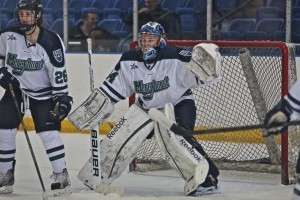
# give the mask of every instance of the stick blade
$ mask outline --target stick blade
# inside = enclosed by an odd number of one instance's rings
[[[48,200],[48,196],[46,192],[44,191],[42,195],[43,196],[43,200]]]
[[[95,191],[99,193],[101,193],[105,195],[109,195],[111,196],[115,194],[116,195],[120,197],[122,197],[124,194],[124,187],[122,186],[112,186],[105,184],[100,184],[96,187]]]

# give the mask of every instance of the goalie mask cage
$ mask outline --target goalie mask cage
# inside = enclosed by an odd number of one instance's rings
[[[296,72],[295,51],[293,45],[280,42],[246,41],[208,41],[186,40],[181,41],[169,40],[166,44],[180,47],[191,50],[196,44],[203,43],[213,43],[219,46],[219,50],[222,56],[222,80],[217,84],[201,88],[193,89],[194,96],[197,107],[197,117],[195,129],[205,129],[223,127],[233,127],[259,124],[263,123],[266,112],[279,102],[282,97],[287,94],[289,87],[296,81]],[[197,135],[196,137],[208,154],[215,162],[217,166],[221,169],[282,173],[281,174],[282,184],[289,184],[293,182],[295,175],[295,170],[298,154],[298,147],[300,136],[298,132],[299,127],[289,127],[288,134],[279,135],[275,137],[262,138],[262,130],[252,130],[227,133],[221,133],[206,135]],[[155,137],[145,141],[138,152],[134,161],[130,166],[130,170],[143,171],[159,169],[168,167],[161,154],[155,141]],[[136,46],[138,42],[132,42],[131,49]],[[134,102],[134,95],[130,99],[130,105]]]

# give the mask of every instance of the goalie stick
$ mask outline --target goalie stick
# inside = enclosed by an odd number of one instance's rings
[[[151,117],[153,119],[161,124],[176,134],[183,136],[188,136],[200,134],[213,134],[223,132],[228,132],[241,131],[257,129],[264,129],[266,125],[262,124],[253,125],[234,127],[223,127],[214,129],[200,130],[188,130],[181,127],[174,123],[168,119],[166,117],[162,112],[156,109],[150,109],[148,113]],[[300,121],[290,121],[292,122],[287,122],[285,125],[287,126],[300,125]],[[277,125],[273,126],[276,127],[276,126]]]
[[[266,102],[257,77],[254,66],[252,62],[251,53],[249,49],[245,48],[241,48],[239,51],[239,58],[245,78],[251,97],[255,110],[256,116],[257,114],[258,123],[262,124],[267,113],[267,104]],[[272,164],[277,164],[277,165],[281,163],[281,152],[277,144],[276,139],[275,137],[264,137],[264,142],[266,145],[270,160]]]
[[[101,179],[100,152],[100,148],[99,129],[98,125],[96,126],[90,130],[91,153],[92,163],[92,174],[93,178],[92,179],[93,185],[93,189],[97,189],[95,188],[101,183]],[[92,62],[91,55],[92,57],[92,39],[90,38],[87,39],[88,51],[89,70],[90,86],[90,91],[92,92],[94,89],[94,78]]]
[[[99,131],[99,127],[97,126],[90,130],[90,132],[91,152],[92,166],[92,182],[94,191],[99,192],[97,193],[102,193],[105,195],[109,194],[114,193],[121,197],[124,193],[124,187],[120,186],[111,186],[104,184],[101,183],[102,179],[101,178],[101,161],[100,144]],[[89,73],[90,83],[90,91],[92,92],[94,89],[94,78],[92,60],[92,40],[93,39],[89,38],[87,39],[88,49]],[[113,127],[111,123],[108,123],[111,128]]]

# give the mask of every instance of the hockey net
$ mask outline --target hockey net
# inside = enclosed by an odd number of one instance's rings
[[[259,41],[255,42],[239,41],[172,41],[168,40],[167,44],[192,50],[195,45],[201,43],[214,43],[220,47],[220,52],[222,56],[222,80],[217,84],[210,86],[193,90],[194,97],[197,107],[197,117],[195,129],[203,129],[223,127],[232,127],[261,124],[267,111],[279,102],[283,95],[287,94],[289,87],[296,81],[296,73],[295,50],[293,45],[280,42],[263,42]],[[216,163],[220,169],[268,172],[282,173],[282,184],[289,184],[294,180],[295,172],[295,167],[298,155],[298,145],[300,140],[299,127],[289,127],[289,134],[285,134],[274,137],[270,137],[266,139],[262,137],[262,130],[253,130],[228,133],[221,133],[206,135],[197,135],[196,138],[202,145],[208,154]],[[162,157],[154,137],[146,140],[139,151],[135,160],[131,165],[130,170],[143,171],[161,169],[169,167]],[[134,42],[131,47],[133,48],[138,44]]]

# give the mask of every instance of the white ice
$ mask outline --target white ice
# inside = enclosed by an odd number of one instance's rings
[[[30,138],[37,161],[39,166],[49,199],[61,199],[116,200],[127,200],[131,199],[136,200],[156,200],[160,199],[167,200],[177,200],[175,199],[186,200],[198,199],[205,200],[290,200],[293,189],[293,185],[285,186],[280,184],[280,174],[259,173],[232,171],[222,171],[219,177],[221,190],[222,194],[217,194],[198,197],[187,197],[183,195],[183,189],[184,181],[177,175],[175,171],[170,170],[142,173],[134,173],[124,172],[121,177],[114,182],[113,185],[120,186],[124,186],[125,190],[124,196],[120,197],[115,194],[107,195],[100,194],[86,188],[76,177],[79,170],[87,160],[89,156],[89,135],[85,134],[61,134],[65,143],[67,165],[72,184],[71,186],[72,194],[66,198],[61,198],[53,197],[50,188],[50,176],[52,172],[49,161],[46,155],[39,137],[34,133],[29,133]],[[13,194],[1,195],[0,200],[42,200],[42,190],[25,137],[24,133],[20,132],[17,135],[17,147],[15,179],[14,191]]]

